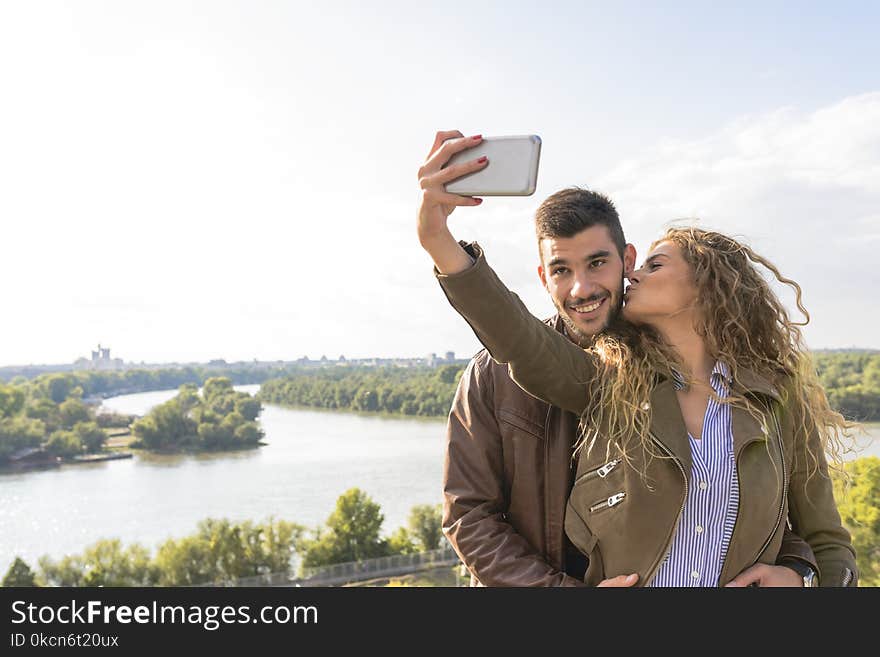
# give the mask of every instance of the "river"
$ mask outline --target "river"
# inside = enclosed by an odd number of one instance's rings
[[[379,503],[385,516],[384,534],[404,525],[412,505],[441,502],[444,420],[399,419],[326,411],[291,409],[266,405],[261,417],[267,445],[254,450],[195,455],[153,455],[139,452],[133,459],[82,465],[65,465],[57,469],[0,475],[0,577],[17,554],[35,568],[38,556],[47,554],[54,558],[78,552],[100,538],[118,537],[126,544],[137,541],[154,550],[164,539],[193,533],[199,520],[209,517],[259,521],[271,516],[314,527],[325,522],[341,492],[357,485]],[[176,389],[120,396],[103,401],[106,408],[122,413],[145,414],[151,407],[175,396]],[[880,424],[872,424],[862,454],[880,456]],[[250,393],[258,391],[259,385],[235,387]]]
[[[195,455],[153,455],[141,452],[132,459],[0,475],[0,578],[17,554],[35,568],[38,556],[47,554],[54,558],[79,552],[99,538],[119,537],[125,544],[136,541],[153,550],[166,539],[193,533],[199,520],[209,517],[261,520],[271,516],[314,527],[325,523],[339,495],[349,488],[358,486],[380,504],[385,517],[383,530],[386,535],[405,523],[413,505],[440,503],[441,490],[444,420],[402,419],[315,410],[290,409],[266,405],[260,418],[267,445],[253,450]],[[123,413],[145,414],[151,407],[176,395],[176,390],[126,395],[105,400],[104,407]],[[235,387],[254,394],[259,385]]]

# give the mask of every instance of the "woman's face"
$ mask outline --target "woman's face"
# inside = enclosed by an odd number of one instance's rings
[[[665,321],[675,318],[679,319],[686,315],[692,316],[697,294],[691,266],[686,262],[678,245],[670,241],[661,241],[651,250],[641,268],[635,271],[628,277],[629,285],[624,296],[625,305],[623,311],[624,319],[637,324],[645,324],[661,328]]]

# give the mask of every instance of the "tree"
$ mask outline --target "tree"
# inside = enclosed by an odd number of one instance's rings
[[[41,577],[47,584],[55,586],[152,586],[158,578],[158,573],[150,562],[149,552],[139,544],[133,544],[127,548],[123,547],[119,538],[109,540],[100,540],[85,549],[83,554],[64,557],[57,563],[47,557],[42,557],[39,561]]]
[[[259,400],[249,395],[242,393],[246,396],[236,399],[235,404],[235,411],[249,421],[255,421],[260,414],[262,407]]]
[[[63,428],[70,428],[78,423],[87,422],[93,418],[90,409],[80,400],[73,397],[62,402],[58,408]]]
[[[16,451],[23,448],[39,446],[45,435],[45,424],[39,420],[20,416],[11,418],[0,418],[0,463],[4,462]]]
[[[422,551],[440,549],[443,538],[442,527],[442,510],[441,505],[425,505],[415,505],[411,510],[408,521],[409,533],[417,547]]]
[[[20,387],[0,384],[0,418],[15,416],[24,408],[25,396],[24,390]]]
[[[388,543],[380,538],[381,526],[384,520],[380,507],[364,492],[357,488],[351,488],[338,498],[335,509],[326,522],[327,530],[307,545],[303,561],[303,566],[313,566],[352,561],[357,561],[388,555]]]
[[[182,391],[180,395],[169,401],[155,407],[143,418],[132,424],[132,432],[147,449],[167,449],[195,443],[198,429],[196,422],[188,416],[187,407],[191,399],[187,391]]]
[[[101,451],[107,439],[107,434],[98,426],[96,422],[82,422],[75,425],[74,432],[77,436],[85,452],[90,453]]]
[[[50,399],[44,397],[42,398],[32,398],[26,403],[25,410],[25,415],[30,418],[42,421],[44,423],[46,431],[50,432],[62,427],[58,405]]]
[[[82,453],[82,444],[77,434],[69,430],[58,430],[51,434],[45,446],[47,452],[54,456],[69,457]]]
[[[463,367],[458,365],[443,365],[437,369],[436,378],[440,381],[447,384],[456,384],[459,377],[463,371]]]
[[[207,583],[230,583],[238,579],[271,573],[289,573],[292,556],[296,550],[304,530],[301,526],[286,521],[269,518],[266,522],[256,525],[249,521],[234,523],[226,519],[207,519],[200,522],[197,534],[177,540],[170,539],[159,548],[155,561],[160,585],[177,586]]]
[[[388,549],[390,554],[401,554],[403,555],[416,553],[420,551],[413,541],[407,529],[403,527],[398,527],[388,539]]]
[[[75,385],[73,378],[64,374],[54,374],[46,377],[43,383],[43,387],[48,397],[56,404],[60,404],[67,399]]]
[[[835,476],[835,494],[842,522],[851,533],[860,573],[860,586],[880,586],[880,457],[864,457],[846,464],[846,471],[851,477],[851,486],[847,487],[843,477]]]
[[[19,557],[16,557],[0,584],[4,587],[36,587],[35,576],[33,572],[26,562]]]

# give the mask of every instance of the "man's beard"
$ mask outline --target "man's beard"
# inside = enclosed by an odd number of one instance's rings
[[[623,284],[617,294],[611,296],[609,310],[605,321],[599,329],[593,333],[587,333],[577,326],[570,317],[565,307],[560,305],[554,297],[553,301],[562,320],[567,336],[575,343],[582,348],[587,348],[591,346],[596,336],[602,333],[619,318],[622,307],[623,293]]]

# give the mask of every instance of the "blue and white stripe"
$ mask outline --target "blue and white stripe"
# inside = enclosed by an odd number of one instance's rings
[[[739,488],[733,449],[733,436],[730,406],[710,398],[704,420],[701,440],[696,440],[689,434],[693,465],[688,484],[688,495],[666,559],[649,585],[655,587],[717,587],[738,512]],[[717,362],[709,379],[713,389],[720,398],[728,395],[729,370],[723,363]]]

